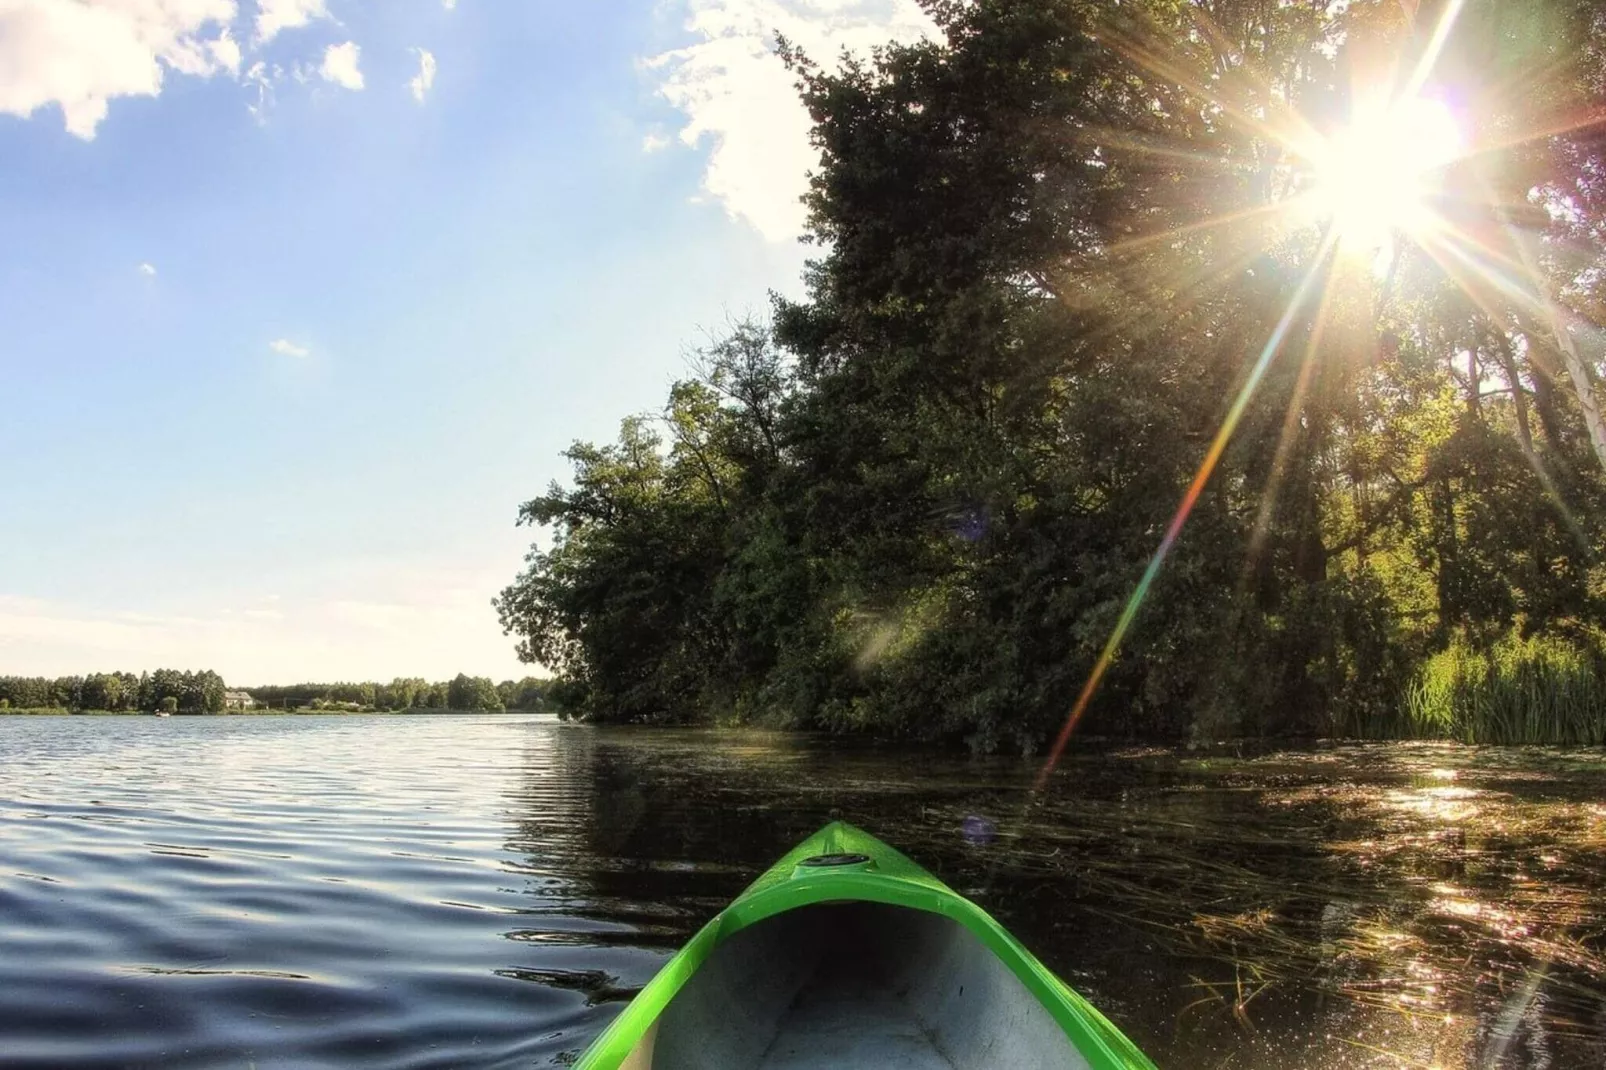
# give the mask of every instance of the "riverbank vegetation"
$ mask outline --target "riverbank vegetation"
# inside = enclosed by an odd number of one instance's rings
[[[536,711],[545,708],[551,681],[534,677],[495,683],[488,678],[460,674],[450,681],[432,682],[419,678],[397,678],[388,683],[310,683],[254,687],[249,690],[255,700],[272,709],[306,709],[336,711],[344,709],[387,711],[438,710],[494,711],[501,710]]]
[[[58,713],[103,714],[173,712],[184,714],[224,714],[282,712],[534,711],[545,710],[552,680],[534,677],[493,683],[490,679],[459,674],[452,681],[431,682],[418,678],[398,678],[389,683],[314,683],[260,686],[232,692],[217,673],[208,670],[193,672],[161,669],[138,675],[120,672],[54,678],[0,676],[0,713]],[[247,703],[236,704],[243,695]]]
[[[1572,643],[1556,636],[1507,634],[1492,644],[1480,645],[1457,634],[1446,648],[1426,658],[1410,690],[1405,708],[1409,735],[1450,738],[1470,743],[1597,743],[1603,740],[1602,720],[1606,715],[1606,641],[1597,633]]]
[[[769,318],[738,323],[697,350],[660,412],[625,418],[617,442],[572,446],[573,478],[524,504],[520,520],[546,532],[496,606],[525,658],[559,674],[553,697],[593,720],[676,723],[718,719],[967,741],[977,749],[1040,749],[1057,732],[1094,670],[1110,665],[1081,730],[1114,736],[1425,735],[1489,741],[1606,739],[1601,629],[1606,626],[1606,433],[1600,414],[1606,184],[1599,167],[1606,88],[1606,23],[1585,3],[1295,6],[1239,2],[982,0],[926,4],[943,37],[830,69],[782,44],[811,115],[820,159],[807,201],[817,250],[801,301],[776,298]]]

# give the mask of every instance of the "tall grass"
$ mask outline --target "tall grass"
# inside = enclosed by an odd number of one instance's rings
[[[1539,634],[1524,638],[1513,630],[1488,646],[1478,647],[1459,634],[1447,648],[1425,660],[1407,691],[1405,708],[1410,735],[1453,739],[1469,743],[1510,744],[1540,743],[1581,744],[1606,742],[1606,639],[1593,633],[1579,639]]]

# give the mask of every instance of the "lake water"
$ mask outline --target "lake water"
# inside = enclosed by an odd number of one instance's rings
[[[1606,753],[1478,749],[1431,745],[1363,745],[1254,756],[1139,749],[1072,754],[1028,807],[1034,763],[760,734],[596,729],[512,714],[492,717],[0,718],[0,1067],[538,1067],[567,1065],[688,935],[797,839],[838,815],[892,841],[991,911],[1167,1068],[1606,1067]]]

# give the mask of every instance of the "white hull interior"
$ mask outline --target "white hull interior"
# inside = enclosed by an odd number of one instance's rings
[[[939,914],[857,901],[800,908],[755,924],[724,941],[675,996],[623,1065],[630,1070],[814,1070],[857,1068],[884,1070],[1088,1070],[1088,1065],[1044,1008],[1011,971],[968,928]]]

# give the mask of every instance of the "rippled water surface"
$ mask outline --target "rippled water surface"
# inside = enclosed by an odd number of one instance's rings
[[[1167,1067],[1606,1067],[1606,755],[1384,744],[1248,757],[1133,750],[1072,755],[1043,797],[1024,808],[1032,764],[755,734],[590,729],[514,715],[490,717],[0,718],[0,1067],[541,1067],[567,1064],[683,940],[784,849],[834,815],[888,838],[993,912]]]

